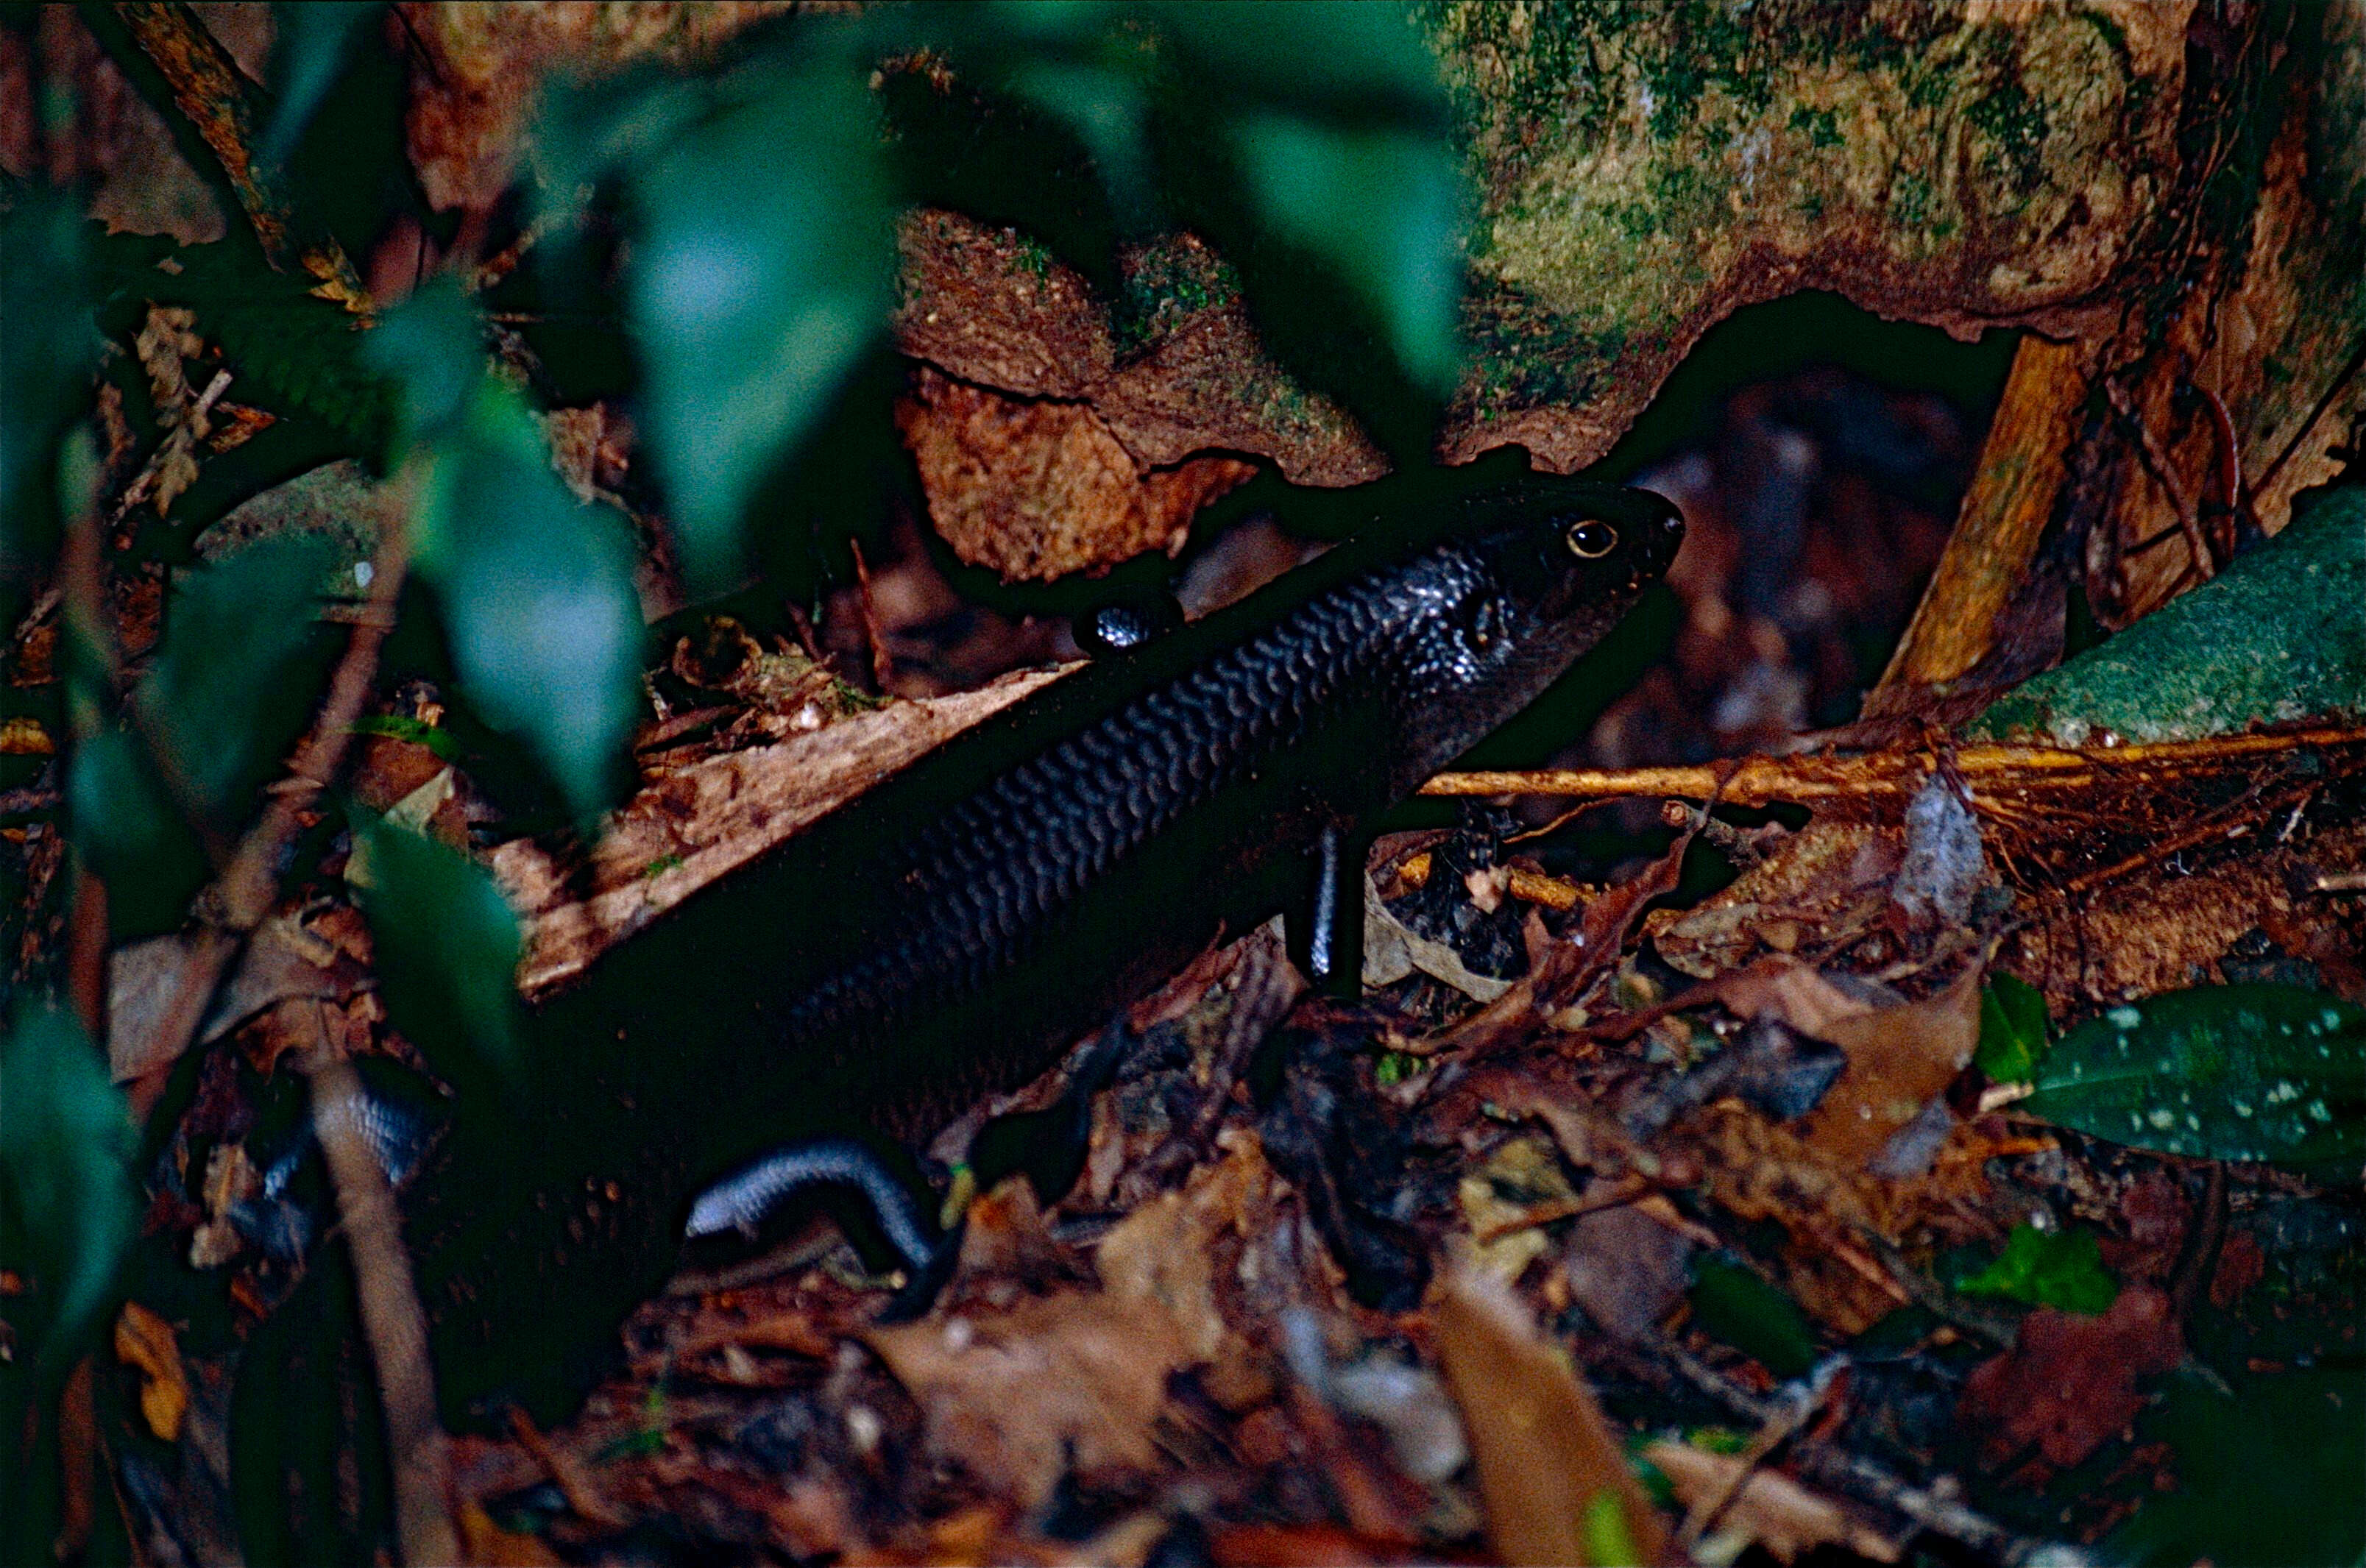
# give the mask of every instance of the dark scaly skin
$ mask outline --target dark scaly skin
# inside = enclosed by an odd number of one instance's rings
[[[1673,557],[1683,530],[1673,506],[1647,492],[1535,476],[1435,510],[1417,539],[1371,537],[1339,548],[1232,609],[1063,680],[948,743],[771,855],[700,894],[602,960],[579,987],[545,1004],[534,1020],[533,1110],[471,1108],[406,1204],[449,1415],[490,1397],[522,1399],[538,1416],[562,1413],[613,1349],[616,1323],[662,1281],[696,1190],[785,1139],[852,1130],[912,1144],[985,1093],[1013,1088],[1047,1069],[1068,1040],[1178,967],[1221,931],[1244,931],[1284,907],[1306,882],[1317,838],[1385,810],[1522,707],[1614,626]],[[1572,523],[1607,522],[1617,542],[1597,559],[1582,559],[1567,541]]]

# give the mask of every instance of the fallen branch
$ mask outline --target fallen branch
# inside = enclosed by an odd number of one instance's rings
[[[84,6],[83,17],[110,53],[125,65],[123,43],[132,44],[170,90],[173,109],[183,124],[185,151],[202,149],[219,183],[232,194],[274,268],[300,270],[320,280],[319,292],[360,316],[369,314],[369,295],[339,243],[328,233],[297,236],[291,201],[274,172],[260,165],[254,156],[257,118],[249,83],[236,62],[185,0],[118,0],[109,6]]]
[[[1570,798],[1663,796],[1705,799],[1720,795],[1726,804],[1747,806],[1913,795],[1932,772],[1929,750],[1916,748],[1844,756],[1818,753],[1743,758],[1740,762],[1613,770],[1549,770],[1440,773],[1419,792],[1431,796],[1528,795]],[[2077,790],[2138,773],[2153,778],[2203,772],[2236,761],[2307,749],[2358,751],[2366,760],[2366,728],[2323,728],[2302,730],[2222,736],[2197,740],[2079,749],[2004,744],[1968,745],[1956,750],[1950,758],[1972,790],[1975,807],[2037,790]]]

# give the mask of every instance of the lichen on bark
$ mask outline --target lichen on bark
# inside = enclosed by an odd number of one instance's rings
[[[1454,93],[1482,208],[1471,236],[1473,373],[1445,445],[1453,457],[1515,438],[1555,468],[1578,468],[1606,452],[1699,333],[1739,306],[1801,288],[1833,288],[1867,309],[1972,335],[1999,324],[2074,331],[2092,320],[2171,176],[2186,7],[2108,5],[1837,7],[1805,0],[1759,6],[1574,4],[1574,0],[1437,0],[1416,8]]]

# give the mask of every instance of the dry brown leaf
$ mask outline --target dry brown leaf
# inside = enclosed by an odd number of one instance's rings
[[[365,965],[307,931],[292,915],[276,915],[253,932],[238,964],[220,989],[192,1043],[207,1043],[283,1000],[304,998],[344,1001],[370,978]],[[109,956],[110,1071],[116,1082],[126,1083],[170,1066],[174,1057],[164,1055],[157,1030],[173,1003],[196,943],[176,934],[122,947]]]
[[[150,1430],[163,1442],[176,1442],[189,1404],[189,1390],[174,1328],[157,1314],[135,1302],[125,1303],[114,1327],[113,1345],[118,1359],[141,1372],[140,1407]]]
[[[1151,1427],[1165,1402],[1167,1378],[1191,1359],[1187,1344],[1169,1317],[1140,1302],[1090,1292],[1024,1299],[1008,1312],[986,1316],[941,1315],[915,1324],[870,1329],[862,1337],[921,1407],[928,1445],[941,1461],[963,1467],[982,1483],[1033,1509],[1044,1503],[1072,1462],[1079,1470],[1148,1469],[1158,1461]]]
[[[1643,1456],[1666,1475],[1677,1498],[1688,1510],[1729,1496],[1730,1500],[1717,1517],[1717,1532],[1737,1531],[1783,1562],[1791,1562],[1801,1553],[1827,1544],[1876,1562],[1896,1562],[1901,1555],[1898,1544],[1869,1527],[1840,1504],[1810,1491],[1778,1472],[1758,1470],[1742,1479],[1749,1463],[1740,1456],[1710,1453],[1681,1443],[1659,1442],[1646,1447]]]
[[[1923,1001],[1832,1019],[1817,1034],[1845,1051],[1848,1060],[1842,1076],[1803,1124],[1802,1135],[1809,1145],[1849,1165],[1862,1166],[1918,1115],[1970,1063],[1978,1041],[1980,965],[1969,965],[1945,990]]]
[[[1903,857],[1903,830],[1821,815],[1785,840],[1778,852],[1689,910],[1653,912],[1643,924],[1662,956],[1676,969],[1704,979],[1741,967],[1768,946],[1771,932],[1795,942],[1805,931],[1820,950],[1831,950],[1845,943],[1886,916],[1889,890]]]
[[[1271,1201],[1268,1190],[1276,1178],[1254,1139],[1232,1140],[1221,1162],[1196,1168],[1184,1190],[1163,1193],[1142,1204],[1100,1240],[1095,1262],[1110,1297],[1140,1303],[1146,1313],[1166,1317],[1193,1360],[1238,1362],[1254,1354],[1219,1313],[1213,1273],[1218,1246],[1226,1236],[1241,1232]]]
[[[1658,1562],[1666,1546],[1666,1527],[1626,1462],[1618,1438],[1561,1351],[1542,1337],[1524,1306],[1490,1275],[1459,1258],[1445,1271],[1432,1316],[1443,1369],[1464,1421],[1487,1514],[1490,1543],[1505,1564],[1588,1562],[1584,1522],[1597,1499],[1606,1493],[1617,1496],[1629,1540],[1644,1562]]]

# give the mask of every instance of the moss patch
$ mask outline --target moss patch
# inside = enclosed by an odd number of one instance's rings
[[[1991,707],[1971,728],[1976,736],[2084,744],[2106,730],[2131,743],[2172,740],[2239,731],[2252,725],[2308,719],[2366,717],[2366,484],[2355,483],[2304,494],[2290,525],[2270,544],[2238,560],[2216,580],[2185,594],[2063,667],[2031,679]]]

